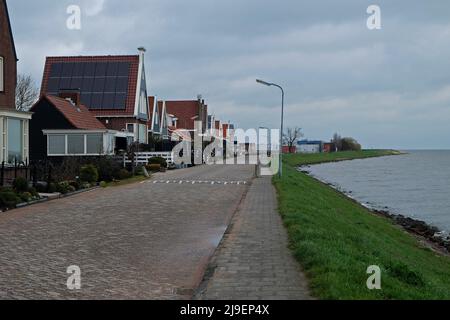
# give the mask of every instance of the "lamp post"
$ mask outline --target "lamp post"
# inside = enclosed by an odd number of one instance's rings
[[[271,87],[271,86],[276,87],[280,89],[282,94],[282,99],[281,120],[281,128],[280,141],[279,162],[279,178],[283,177],[282,176],[282,164],[283,144],[284,123],[284,100],[285,96],[284,89],[279,85],[274,83],[270,83],[262,80],[257,79],[256,81],[257,83]]]

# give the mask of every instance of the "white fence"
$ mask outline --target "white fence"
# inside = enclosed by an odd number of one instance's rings
[[[135,164],[138,165],[144,165],[148,164],[149,159],[156,157],[159,157],[165,159],[169,165],[173,164],[174,162],[174,156],[173,152],[140,152],[135,154]],[[131,160],[124,156],[124,164],[130,164]]]

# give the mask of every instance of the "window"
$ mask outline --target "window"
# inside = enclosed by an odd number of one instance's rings
[[[134,124],[127,124],[127,131],[130,133],[134,133]]]
[[[49,135],[48,138],[48,154],[51,155],[62,155],[66,154],[65,143],[66,145],[65,139],[65,135]]]
[[[65,156],[100,155],[105,154],[104,145],[104,133],[71,133],[65,134],[63,133],[59,134],[56,133],[52,134],[48,134],[48,156]],[[112,153],[114,150],[113,146],[107,146],[107,153]]]
[[[4,92],[4,58],[0,56],[0,92]]]
[[[69,155],[73,155],[84,154],[85,147],[84,142],[84,135],[76,134],[71,134],[67,135],[67,152]]]
[[[87,143],[86,141],[87,147],[87,154],[102,154],[103,152],[103,135],[101,134],[87,134],[86,137]]]
[[[138,139],[140,143],[146,143],[147,141],[147,126],[145,125],[139,124],[139,139]]]
[[[15,161],[19,162],[23,161],[23,121],[16,119],[8,119],[8,163],[14,163]]]

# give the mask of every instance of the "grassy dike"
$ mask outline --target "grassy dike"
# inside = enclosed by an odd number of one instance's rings
[[[281,180],[275,178],[274,183],[278,191],[279,201],[279,209],[289,233],[291,245],[294,254],[303,267],[310,281],[310,286],[314,296],[325,299],[450,299],[450,258],[437,254],[425,247],[414,237],[393,224],[390,220],[376,215],[332,188],[296,170],[296,166],[316,163],[356,159],[398,154],[394,151],[368,151],[313,155],[287,155],[284,161],[284,176]],[[366,284],[368,277],[367,268],[372,265],[378,265],[382,269],[381,285],[383,290],[368,290]]]

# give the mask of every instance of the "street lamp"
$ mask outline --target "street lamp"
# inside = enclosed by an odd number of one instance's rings
[[[273,83],[271,83],[258,79],[257,78],[256,82],[263,85],[276,87],[280,89],[282,94],[282,100],[281,121],[281,129],[280,142],[279,163],[279,176],[281,179],[282,175],[282,161],[283,145],[282,140],[283,142],[284,118],[284,99],[285,95],[284,90],[280,85]]]

